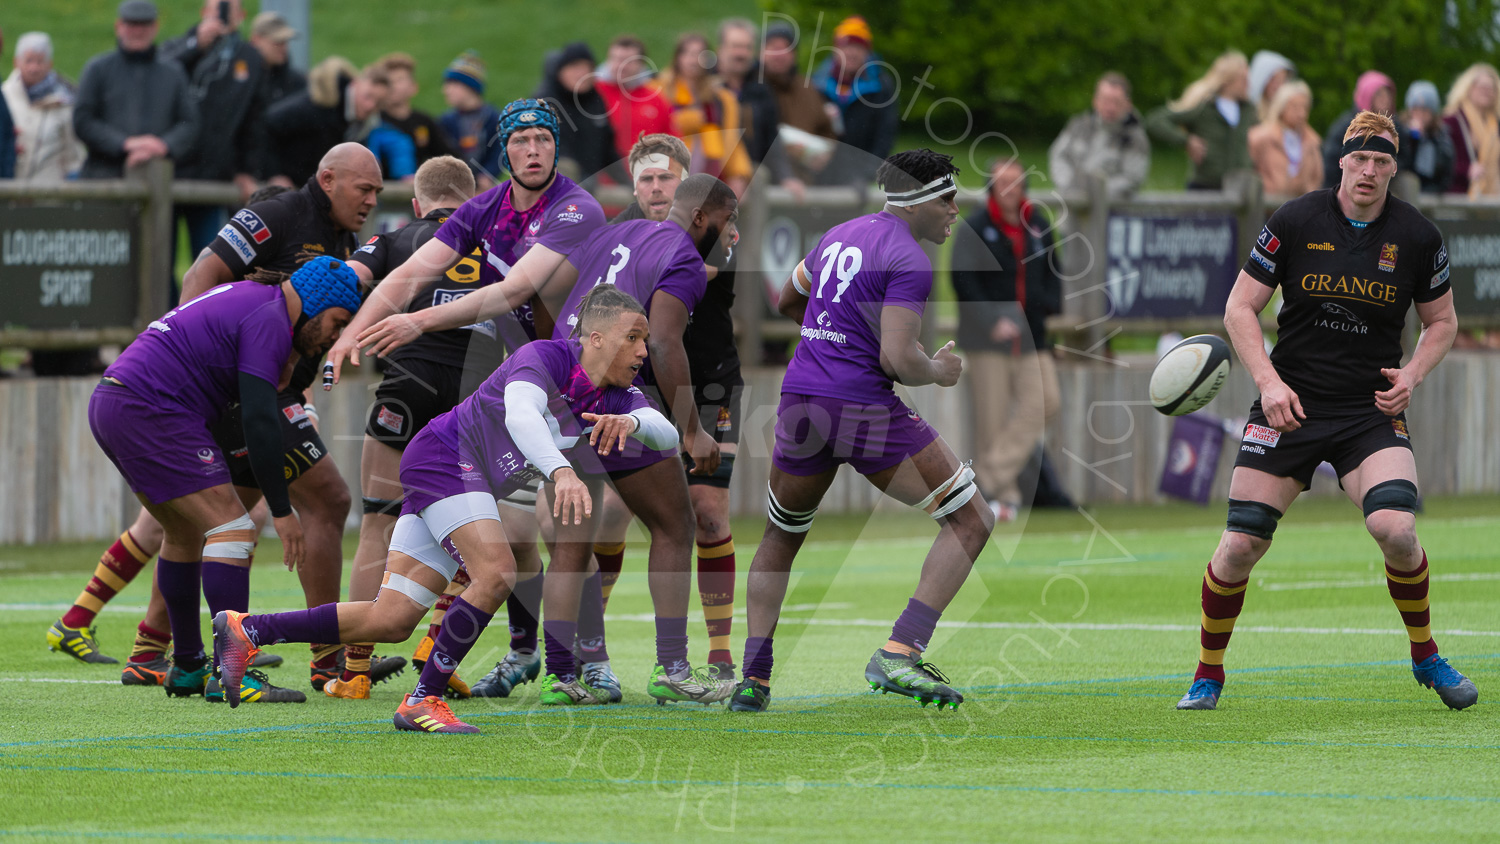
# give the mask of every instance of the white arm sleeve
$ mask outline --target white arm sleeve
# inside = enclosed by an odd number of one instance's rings
[[[636,410],[628,414],[637,420],[637,429],[630,436],[640,441],[652,450],[663,450],[674,447],[678,441],[677,430],[663,414],[654,408],[647,407]]]
[[[543,472],[545,477],[550,478],[557,469],[571,465],[558,448],[553,438],[556,422],[551,420],[547,405],[548,394],[536,384],[523,381],[508,382],[504,390],[505,424],[511,439],[529,462]]]

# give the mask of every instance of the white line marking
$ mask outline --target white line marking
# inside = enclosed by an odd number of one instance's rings
[[[1267,591],[1298,591],[1302,590],[1364,588],[1383,586],[1386,582],[1384,577],[1341,580],[1272,583],[1257,587]],[[1432,582],[1464,582],[1500,580],[1500,573],[1453,573],[1430,575],[1428,579]]]
[[[120,680],[89,680],[57,678],[4,677],[0,682],[21,682],[44,683],[83,684],[96,684],[121,685]]]
[[[1180,624],[1124,623],[1092,623],[1072,622],[1052,623],[1018,622],[976,622],[938,621],[938,627],[986,630],[1070,630],[1107,632],[1126,631],[1184,633],[1200,631],[1199,625]],[[1235,628],[1236,633],[1294,634],[1299,635],[1358,635],[1401,636],[1404,632],[1399,628],[1288,627],[1243,625]],[[781,618],[778,623],[833,627],[890,628],[893,621],[869,619]],[[1450,629],[1433,631],[1434,635],[1469,637],[1500,637],[1500,631]],[[647,614],[609,616],[609,622],[618,621],[646,623],[655,621],[655,616]]]

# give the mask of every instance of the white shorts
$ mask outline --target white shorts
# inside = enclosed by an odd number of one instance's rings
[[[451,582],[460,564],[440,545],[452,532],[466,524],[485,519],[501,521],[495,501],[490,495],[480,492],[469,492],[439,500],[423,509],[420,514],[404,514],[397,520],[392,536],[389,550],[407,555],[442,574]]]

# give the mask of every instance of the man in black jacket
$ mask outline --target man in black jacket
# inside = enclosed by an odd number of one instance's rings
[[[307,83],[306,77],[290,65],[288,43],[298,37],[298,33],[280,13],[267,11],[259,14],[252,21],[249,43],[260,55],[266,67],[265,82],[267,103],[272,104],[304,90]],[[264,179],[269,173],[256,173],[258,178]]]
[[[201,142],[179,161],[175,173],[178,178],[236,182],[244,202],[257,187],[254,174],[262,169],[259,159],[266,147],[262,115],[269,104],[265,99],[265,65],[259,53],[238,35],[244,16],[240,0],[205,0],[201,20],[181,37],[162,45],[163,57],[177,62],[188,76],[192,98],[199,112]],[[191,254],[196,255],[209,243],[228,219],[227,207],[186,205],[176,207],[177,218],[186,220]],[[227,11],[227,21],[220,15]]]
[[[616,181],[624,181],[625,175],[618,161],[608,106],[594,86],[596,60],[587,44],[579,40],[545,56],[542,80],[535,97],[550,101],[561,117],[557,154],[559,165],[566,168],[569,161],[576,171],[571,177],[590,189],[599,174],[607,170]]]
[[[382,67],[371,65],[360,71],[345,59],[335,56],[324,60],[310,73],[307,89],[273,105],[266,114],[266,128],[275,163],[271,170],[292,187],[300,187],[319,170],[318,165],[328,151],[338,144],[349,141],[362,142],[379,120],[378,109],[389,92],[388,80]]]
[[[718,72],[728,88],[737,95],[741,108],[741,124],[746,130],[743,142],[753,164],[758,168],[763,165],[770,167],[771,182],[786,188],[800,201],[805,194],[805,185],[795,174],[784,149],[777,141],[781,119],[775,93],[761,78],[757,57],[758,32],[753,22],[743,18],[733,18],[721,22],[718,32]]]
[[[126,169],[164,156],[178,161],[191,150],[199,136],[199,116],[191,97],[187,77],[176,63],[159,58],[154,42],[159,29],[156,6],[148,0],[126,0],[120,6],[116,24],[117,50],[92,57],[82,72],[74,114],[75,135],[87,146],[88,154],[79,177],[99,179],[121,178]]]
[[[958,343],[967,353],[977,458],[974,468],[981,486],[1000,520],[1013,520],[1022,504],[1020,476],[1059,407],[1058,380],[1045,325],[1046,316],[1061,312],[1061,284],[1055,266],[1055,246],[1051,221],[1026,199],[1026,172],[1013,158],[991,166],[988,202],[970,212],[956,235],[952,277],[960,308]]]

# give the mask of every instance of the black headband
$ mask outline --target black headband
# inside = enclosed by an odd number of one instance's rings
[[[1364,139],[1357,135],[1344,140],[1341,156],[1361,151],[1390,154],[1394,158],[1397,154],[1397,148],[1391,141],[1382,136],[1373,134]]]

